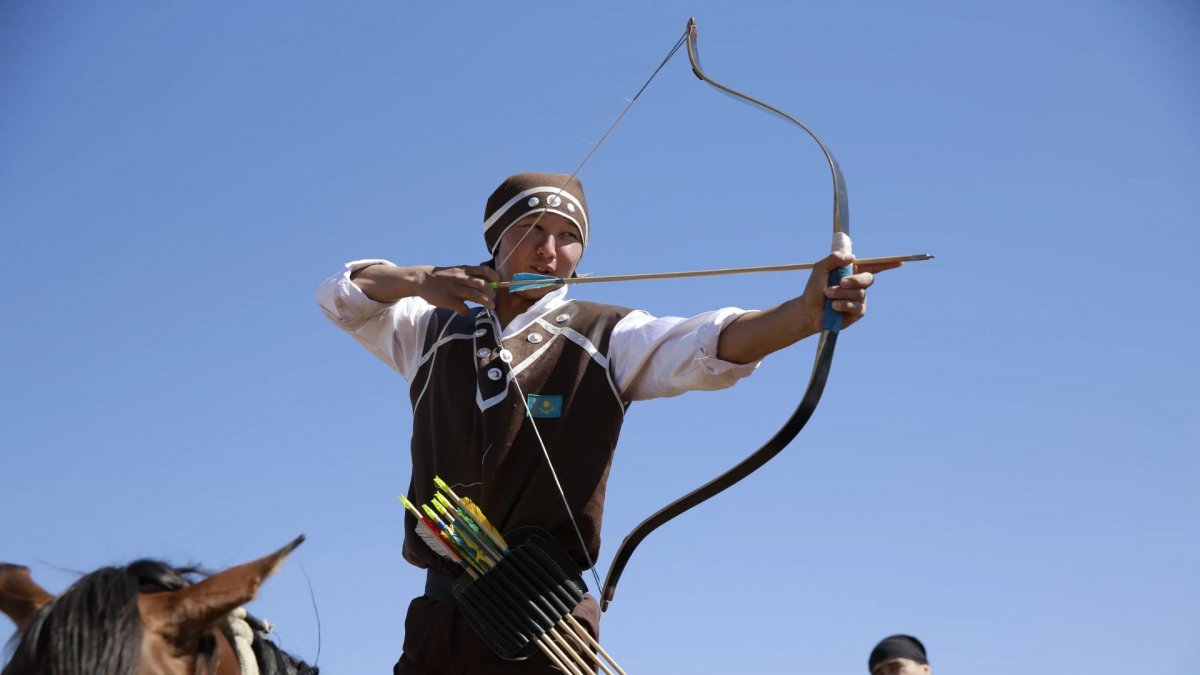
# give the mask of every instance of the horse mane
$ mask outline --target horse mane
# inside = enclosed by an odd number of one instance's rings
[[[83,673],[104,673],[114,675],[136,675],[141,655],[142,625],[136,599],[144,584],[150,590],[173,590],[189,582],[165,564],[142,560],[125,567],[104,567],[81,578],[64,592],[31,615],[13,638],[13,655],[2,674],[43,673],[47,675],[73,675]]]
[[[12,656],[0,675],[78,675],[82,674],[137,675],[141,653],[142,625],[137,603],[137,594],[177,590],[195,583],[193,577],[208,575],[198,567],[173,567],[159,561],[142,559],[123,567],[105,567],[82,577],[63,593],[31,615],[9,642]],[[252,647],[260,666],[260,675],[318,675],[318,670],[284,651],[269,639],[266,623],[250,617],[255,636]],[[215,639],[209,634],[199,644],[196,673],[215,673],[217,653]]]
[[[265,622],[251,615],[247,615],[246,619],[254,633],[254,639],[251,646],[258,663],[260,675],[319,675],[319,669],[285,651],[269,638],[271,627]]]

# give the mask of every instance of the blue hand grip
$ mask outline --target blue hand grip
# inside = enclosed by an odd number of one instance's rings
[[[833,300],[826,299],[825,304],[822,326],[822,331],[829,331],[836,334],[841,330],[843,323],[843,314],[833,310],[832,306]],[[847,265],[836,269],[830,273],[827,286],[838,286],[841,280],[853,273],[852,265]]]

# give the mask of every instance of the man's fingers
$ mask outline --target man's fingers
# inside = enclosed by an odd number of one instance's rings
[[[484,280],[478,278],[464,279],[459,291],[461,298],[489,306],[495,294],[495,289],[489,287]]]
[[[827,287],[824,292],[826,298],[833,300],[861,301],[865,300],[866,294],[865,289],[859,288]]]
[[[489,294],[478,290],[477,292],[473,293],[471,297],[467,298],[468,300],[490,309],[494,308],[494,302],[493,297]]]
[[[870,287],[873,283],[873,274],[865,272],[860,272],[843,278],[840,283],[840,288],[847,289],[865,289]]]
[[[814,272],[822,272],[827,274],[838,268],[843,267],[852,263],[854,259],[854,255],[838,252],[834,252],[817,262],[814,267]]]
[[[817,288],[821,289],[824,299],[829,301],[831,309],[843,315],[843,327],[850,325],[866,315],[866,291],[874,282],[874,274],[884,271],[900,267],[902,263],[898,262],[863,265],[854,265],[853,273],[842,278],[835,287],[828,285],[828,276],[838,268],[853,264],[854,259],[853,255],[842,253],[831,253],[815,265],[807,287],[806,294],[813,293]]]
[[[435,275],[443,277],[464,280],[477,280],[485,284],[489,281],[499,281],[500,277],[496,271],[490,267],[477,265],[471,265],[469,266],[459,266],[435,267],[434,270]]]
[[[490,298],[494,296],[495,290],[488,283],[499,280],[498,274],[489,268],[478,266],[463,268],[463,273],[468,275],[458,280],[463,286],[477,293],[483,293],[485,297]]]
[[[493,268],[486,266],[467,266],[462,269],[471,277],[479,279],[485,283],[491,281],[500,281],[500,276]]]
[[[494,307],[494,290],[490,288],[480,279],[458,279],[456,285],[446,288],[447,304],[443,305],[459,313],[464,314],[458,308],[462,303],[471,302],[481,305],[490,309]]]
[[[882,263],[859,265],[855,264],[855,273],[877,273],[901,267],[904,262],[893,262],[889,263]]]
[[[846,265],[848,260],[853,260],[852,256],[840,253],[831,253],[814,264],[806,286],[805,294],[820,294],[820,289],[827,287],[829,274],[837,269]]]
[[[835,300],[832,303],[833,310],[839,312],[852,315],[861,316],[865,313],[866,306],[864,301]]]

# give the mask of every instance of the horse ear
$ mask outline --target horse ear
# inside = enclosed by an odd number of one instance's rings
[[[30,615],[52,600],[54,596],[34,582],[27,567],[6,563],[0,563],[0,610],[19,626]]]
[[[139,594],[138,606],[145,629],[159,634],[175,645],[186,648],[234,609],[252,600],[265,579],[276,571],[290,553],[304,541],[305,537],[301,535],[283,548],[254,561],[233,567],[213,575],[196,584],[175,591]]]

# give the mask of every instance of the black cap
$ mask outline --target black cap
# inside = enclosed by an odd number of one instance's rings
[[[905,658],[913,661],[918,664],[928,664],[925,647],[917,638],[908,635],[899,634],[886,637],[876,645],[869,658],[869,669],[873,671],[878,664],[897,658]]]

